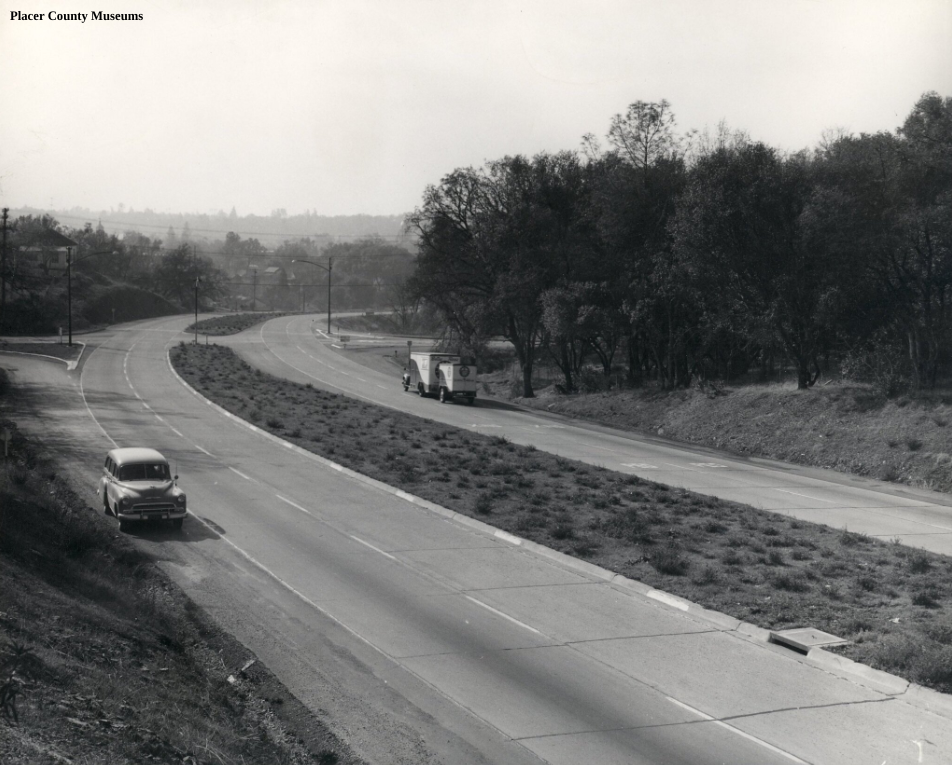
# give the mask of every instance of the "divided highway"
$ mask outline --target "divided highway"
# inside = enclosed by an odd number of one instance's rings
[[[138,322],[91,338],[80,369],[71,373],[53,362],[0,355],[0,360],[54,415],[34,418],[28,426],[68,458],[74,472],[88,471],[91,489],[106,450],[112,446],[152,445],[175,461],[194,516],[181,532],[146,528],[135,535],[187,592],[262,659],[307,706],[324,715],[373,763],[600,763],[754,764],[793,763],[939,763],[952,751],[952,720],[909,703],[893,688],[855,681],[820,670],[789,651],[612,586],[589,572],[540,556],[485,531],[448,520],[383,489],[350,477],[312,456],[282,445],[218,411],[183,385],[168,364],[167,348],[181,340],[188,318]],[[879,523],[879,533],[948,544],[952,534],[947,509],[920,497],[881,494],[868,487],[828,481],[630,438],[509,408],[448,406],[403,393],[396,380],[354,364],[316,338],[306,317],[285,317],[228,340],[256,365],[280,375],[346,389],[352,395],[618,469],[817,520],[824,500]]]
[[[455,426],[492,435],[502,435],[519,444],[526,444],[570,458],[764,509],[890,540],[896,538],[907,544],[952,556],[952,497],[916,490],[853,476],[730,455],[722,451],[629,434],[482,400],[474,407],[454,404],[446,405],[402,391],[397,370],[389,376],[368,368],[335,349],[319,329],[322,325],[307,317],[282,317],[241,334],[215,340],[231,346],[253,365],[278,376],[315,384]]]

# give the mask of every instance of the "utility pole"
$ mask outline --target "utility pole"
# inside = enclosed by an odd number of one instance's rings
[[[194,307],[195,313],[195,338],[194,342],[197,346],[198,336],[198,309],[199,287],[202,277],[196,276],[194,285],[195,295],[195,303]]]
[[[71,271],[72,259],[71,257],[72,247],[67,246],[67,278],[68,316],[68,345],[72,347],[72,326],[71,295]]]
[[[6,296],[7,264],[7,224],[9,208],[3,208],[2,213],[2,245],[0,245],[0,333],[2,333],[4,325]]]
[[[327,317],[327,335],[330,336],[331,332],[331,282],[333,258],[329,256],[328,259],[328,265],[327,269],[328,273]]]

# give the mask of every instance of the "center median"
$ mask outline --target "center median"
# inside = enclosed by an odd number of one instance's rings
[[[229,349],[215,345],[180,345],[171,349],[170,360],[185,382],[227,411],[269,433],[350,470],[531,543],[536,549],[556,551],[634,582],[648,591],[660,591],[767,631],[809,626],[851,641],[835,651],[841,656],[948,694],[952,688],[952,590],[948,583],[952,560],[939,555],[693,493],[565,459],[497,437],[485,436],[275,377],[250,367]]]

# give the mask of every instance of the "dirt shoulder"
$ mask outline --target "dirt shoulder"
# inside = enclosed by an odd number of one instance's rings
[[[27,440],[9,419],[0,423],[12,436],[9,459],[0,474],[0,763],[77,762],[177,762],[181,763],[276,762],[297,764],[361,763],[349,749],[295,699],[254,656],[205,616],[134,544],[116,532],[114,523],[82,500],[55,457]],[[17,395],[3,377],[0,394]]]

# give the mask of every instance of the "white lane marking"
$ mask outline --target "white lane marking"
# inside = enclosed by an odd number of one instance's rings
[[[118,443],[110,436],[95,416],[89,406],[85,395],[83,378],[86,370],[89,365],[87,359],[87,363],[83,368],[80,377],[80,390],[84,405],[89,415],[106,438],[112,443],[113,447],[118,447]],[[99,350],[99,346],[90,354],[90,358]]]
[[[727,465],[716,463],[710,463],[696,462],[691,464],[697,467],[708,468],[726,468]]]
[[[278,499],[312,517],[314,516],[310,511],[298,504],[293,501],[278,494],[274,494]]]
[[[165,419],[161,416],[157,414],[154,414],[155,418],[162,422],[165,422]]]
[[[378,384],[375,386],[381,389],[386,390],[387,390],[386,386],[385,386]]]
[[[463,595],[466,599],[499,616],[519,626],[536,634],[542,634],[540,631],[504,613],[468,595]]]
[[[648,470],[657,469],[657,466],[645,463],[622,463],[622,466],[627,467],[633,468],[644,469]]]
[[[814,497],[796,492],[790,490],[776,489],[776,491],[793,495],[809,499],[814,501],[818,501],[833,504],[838,504],[838,502],[834,500],[828,500]]]
[[[329,619],[352,635],[396,664],[396,660],[368,639],[316,603],[268,568],[197,515],[191,515],[192,518],[198,521],[210,531],[214,533],[217,538],[230,546],[239,554],[305,603]]]
[[[202,447],[196,444],[193,446],[199,450],[209,456],[213,456],[211,453]]]
[[[691,472],[704,472],[699,470],[695,470],[691,468],[671,463],[663,463],[666,465],[682,470],[687,470]]]
[[[723,721],[719,720],[672,697],[665,696],[670,702],[692,713],[697,715],[703,719],[714,723],[775,753],[783,756],[795,763],[799,765],[810,765],[807,762],[765,741],[743,731]]]
[[[175,428],[171,426],[169,426],[172,431],[180,437],[184,438],[183,434],[178,430]]]
[[[392,560],[397,561],[396,557],[386,552],[364,540],[360,538],[353,535],[348,535],[353,539],[363,545],[388,558]]]
[[[230,466],[227,468],[239,476],[245,479],[250,481],[252,480],[249,476],[234,468]]]

